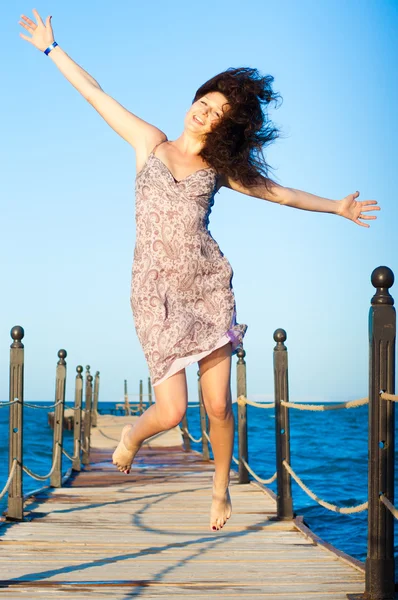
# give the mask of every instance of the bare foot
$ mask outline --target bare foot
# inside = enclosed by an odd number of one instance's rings
[[[218,530],[222,528],[230,517],[232,513],[232,506],[228,486],[228,484],[220,484],[216,483],[214,474],[213,476],[213,486],[212,501],[210,521],[210,528],[213,530]]]
[[[117,467],[119,471],[124,473],[129,474],[133,460],[140,447],[141,446],[133,446],[130,441],[132,431],[134,426],[129,424],[124,426],[122,432],[120,441],[112,456],[112,461]]]

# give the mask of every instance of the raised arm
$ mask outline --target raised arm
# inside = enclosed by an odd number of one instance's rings
[[[369,228],[369,226],[358,219],[371,220],[377,219],[375,215],[364,215],[361,213],[376,210],[380,210],[376,200],[357,201],[356,199],[359,195],[359,191],[348,195],[344,198],[340,200],[334,200],[322,197],[303,191],[292,188],[282,186],[268,179],[268,190],[265,184],[265,178],[259,174],[257,181],[253,186],[247,187],[227,176],[223,175],[220,187],[224,186],[247,195],[255,197],[282,205],[308,211],[329,213],[344,217],[352,221],[361,226]]]
[[[96,110],[117,133],[137,150],[138,148],[144,153],[143,146],[154,144],[153,140],[159,136],[159,129],[134,115],[108,94],[104,92],[99,83],[88,73],[74,61],[68,55],[58,44],[48,55],[65,77],[75,88]],[[21,37],[43,52],[55,41],[50,16],[43,22],[38,12],[33,8],[33,13],[36,19],[36,23],[23,14],[19,23],[31,34],[31,38],[20,33]]]

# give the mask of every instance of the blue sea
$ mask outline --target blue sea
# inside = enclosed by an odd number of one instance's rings
[[[368,406],[358,408],[317,412],[290,410],[291,465],[302,480],[319,498],[340,506],[352,506],[367,501],[368,420]],[[367,511],[351,515],[333,513],[317,504],[303,492],[293,479],[292,490],[294,510],[297,515],[302,515],[312,531],[337,548],[362,561],[366,560],[367,546]],[[275,421],[273,408],[265,410],[248,406],[248,431],[249,465],[261,478],[269,478],[275,473]],[[24,412],[24,463],[32,470],[41,475],[48,473],[51,467],[52,431],[47,422],[47,408],[40,410],[25,407]],[[8,408],[3,406],[0,410],[0,491],[8,477]],[[191,406],[187,411],[189,429],[195,438],[200,438],[199,407]],[[23,486],[25,494],[50,482],[36,482],[24,473]],[[64,431],[64,448],[72,454],[73,439],[72,432]],[[100,403],[99,408],[102,414],[109,413],[115,403]],[[70,461],[63,456],[63,474],[70,467]],[[1,514],[6,508],[6,498],[0,501]],[[234,454],[238,457],[238,441],[236,432]],[[192,448],[201,452],[201,444],[192,443]],[[398,555],[397,538],[395,534],[395,555]],[[267,486],[276,492],[276,482]],[[238,406],[234,404],[235,422]],[[39,403],[45,407],[52,403]],[[396,473],[396,484],[398,480],[398,467]]]

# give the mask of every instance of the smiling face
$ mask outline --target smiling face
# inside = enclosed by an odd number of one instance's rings
[[[209,133],[216,124],[222,119],[224,115],[230,108],[227,98],[221,92],[209,92],[192,104],[185,118],[185,127],[191,132],[202,134]]]

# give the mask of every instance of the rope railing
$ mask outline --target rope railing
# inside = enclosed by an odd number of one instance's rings
[[[8,407],[18,403],[19,401],[19,399],[17,398],[10,402],[0,402],[0,408],[4,407]]]
[[[11,484],[13,480],[18,462],[16,458],[14,458],[11,470],[9,474],[9,476],[5,485],[0,493],[0,500],[3,498],[8,491]]]
[[[267,479],[263,479],[258,476],[251,468],[244,458],[240,458],[243,464],[247,470],[252,476],[254,479],[260,483],[265,484],[269,484],[276,480],[277,478],[277,472],[275,472],[273,476],[271,478]],[[239,460],[238,463],[239,465]]]
[[[55,470],[60,450],[60,445],[57,444],[55,449],[54,458],[53,460],[51,469],[48,474],[43,476],[39,475],[36,474],[23,464],[23,471],[27,474],[32,478],[36,480],[43,481],[51,477]]]
[[[51,405],[37,405],[25,402],[24,403],[24,407],[29,407],[29,408],[46,410],[50,408],[54,408],[62,404],[63,402],[64,401],[60,400],[55,403]]]
[[[202,442],[203,438],[202,436],[199,438],[198,439],[194,438],[186,427],[182,427],[182,431],[184,431],[189,437],[191,441],[195,443],[199,443]]]
[[[81,447],[82,451],[86,453],[89,453],[90,447],[89,438],[87,437],[85,437],[85,440]],[[112,439],[114,438],[109,438]],[[120,440],[115,440],[118,441]]]
[[[398,401],[398,395],[395,395],[384,392],[381,392],[380,394],[380,398],[385,400],[394,401],[394,402]]]
[[[63,455],[67,457],[70,461],[72,461],[76,460],[79,456],[79,441],[75,439],[74,454],[72,457],[63,447],[62,450]]]
[[[398,511],[397,509],[384,494],[380,494],[380,500],[386,507],[394,517],[396,519],[398,519]]]
[[[8,450],[9,472],[8,478],[0,495],[0,500],[8,493],[6,519],[20,522],[24,517],[24,505],[25,497],[23,493],[24,473],[33,479],[43,482],[50,479],[49,487],[61,487],[68,475],[62,476],[62,457],[64,456],[72,462],[68,472],[81,471],[81,464],[89,460],[91,420],[92,416],[97,410],[99,382],[99,371],[95,374],[94,391],[95,395],[93,407],[91,402],[93,378],[90,374],[90,366],[86,366],[85,406],[82,411],[83,387],[83,367],[79,365],[76,369],[75,396],[74,406],[68,406],[65,402],[66,376],[66,350],[59,349],[55,380],[55,398],[53,404],[24,402],[24,345],[22,341],[24,337],[23,327],[17,326],[11,329],[12,343],[10,347],[9,402],[0,402],[0,408],[9,407],[9,431]],[[48,423],[53,427],[52,462],[49,472],[44,475],[39,474],[24,464],[23,445],[24,408],[31,408],[35,410],[45,410],[54,409],[53,418]],[[73,457],[63,446],[63,431],[66,426],[65,408],[69,408],[74,412],[73,427]],[[83,421],[85,416],[84,431],[85,441],[82,456],[80,456]]]
[[[280,400],[280,404],[288,408],[293,408],[302,410],[319,411],[323,411],[347,408],[354,408],[368,404],[368,397],[337,404],[306,404],[290,402],[284,400]],[[276,403],[260,403],[250,400],[244,396],[238,396],[236,403],[241,406],[249,405],[258,408],[265,409],[274,408]]]
[[[241,395],[237,398],[236,402],[239,406],[243,406],[248,405],[259,408],[264,409],[268,409],[273,408],[275,407],[275,403],[260,403],[250,400],[243,395]]]
[[[281,405],[288,408],[292,408],[301,410],[318,411],[323,411],[355,408],[368,404],[369,401],[367,397],[360,399],[337,404],[326,404],[320,405],[295,403],[291,402],[287,402],[284,400],[280,401]]]
[[[329,509],[331,511],[340,513],[345,514],[351,514],[360,512],[366,510],[368,507],[368,502],[363,503],[359,505],[351,507],[340,507],[336,505],[330,503],[321,499],[312,492],[303,482],[300,478],[294,471],[288,463],[284,460],[282,464],[288,472],[294,479],[298,484],[307,494],[309,496],[319,504],[325,508]]]

